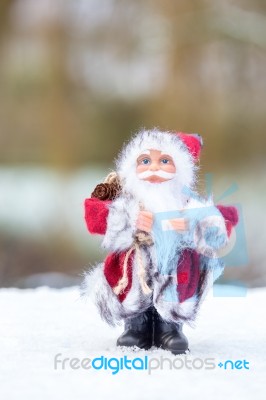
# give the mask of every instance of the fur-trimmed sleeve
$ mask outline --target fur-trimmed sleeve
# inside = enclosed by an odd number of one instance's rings
[[[232,229],[232,228],[238,224],[239,218],[238,212],[237,208],[233,206],[229,206],[217,205],[217,208],[223,216],[226,224],[227,232],[228,236],[230,237]]]
[[[114,201],[109,205],[109,212],[107,220],[107,226],[106,233],[104,239],[101,246],[105,249],[113,251],[122,251],[128,249],[132,245],[134,238],[134,234],[136,230],[136,220],[138,215],[139,209],[138,203],[131,198],[124,196],[120,196]]]
[[[84,212],[85,210],[84,216],[88,231],[93,234],[101,234],[101,235],[105,234],[106,230],[108,211],[108,206],[112,201],[103,201],[96,198],[87,198],[84,202]]]

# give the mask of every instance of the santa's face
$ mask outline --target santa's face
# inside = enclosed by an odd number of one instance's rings
[[[173,179],[176,173],[176,168],[173,160],[171,156],[162,152],[158,150],[153,149],[149,149],[141,154],[137,159],[136,173],[139,179],[153,183],[161,183]]]

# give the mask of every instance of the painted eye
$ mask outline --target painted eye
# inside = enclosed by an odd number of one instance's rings
[[[165,158],[166,159],[162,159],[161,162],[164,164],[168,164],[170,161],[169,160]]]
[[[146,158],[142,160],[141,163],[146,165],[149,164],[150,160],[147,158]]]

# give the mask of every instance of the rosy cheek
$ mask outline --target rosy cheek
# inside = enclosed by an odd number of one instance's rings
[[[176,167],[172,164],[162,164],[162,168],[161,166],[162,170],[163,170],[170,173],[175,173],[176,171]]]
[[[138,173],[139,173],[143,172],[147,170],[149,166],[147,163],[147,165],[143,164],[139,164],[138,166],[137,164],[136,171]]]

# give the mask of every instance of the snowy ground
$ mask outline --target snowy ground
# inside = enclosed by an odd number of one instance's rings
[[[54,399],[124,399],[156,399],[160,400],[168,397],[187,400],[199,398],[210,399],[265,399],[266,324],[264,306],[266,299],[266,289],[254,289],[248,291],[247,296],[237,298],[213,297],[211,292],[201,310],[196,329],[184,328],[189,339],[191,352],[187,359],[197,367],[201,365],[200,359],[212,358],[215,363],[215,369],[179,369],[186,356],[174,356],[162,350],[154,349],[147,351],[130,351],[123,352],[115,348],[115,342],[123,327],[111,328],[101,321],[93,305],[80,300],[77,288],[56,290],[44,288],[23,290],[13,289],[0,289],[0,358],[0,398],[8,400],[19,399],[31,400]],[[165,364],[163,369],[147,370],[121,370],[116,374],[112,374],[112,370],[72,369],[67,362],[63,370],[60,363],[55,370],[54,359],[59,352],[59,359],[67,358],[90,359],[101,356],[121,358],[126,355],[132,360],[137,357],[143,360],[146,355],[154,367],[159,364],[161,356],[169,358],[171,363],[177,358],[177,369]],[[228,360],[247,360],[250,369],[219,368],[218,363]]]

